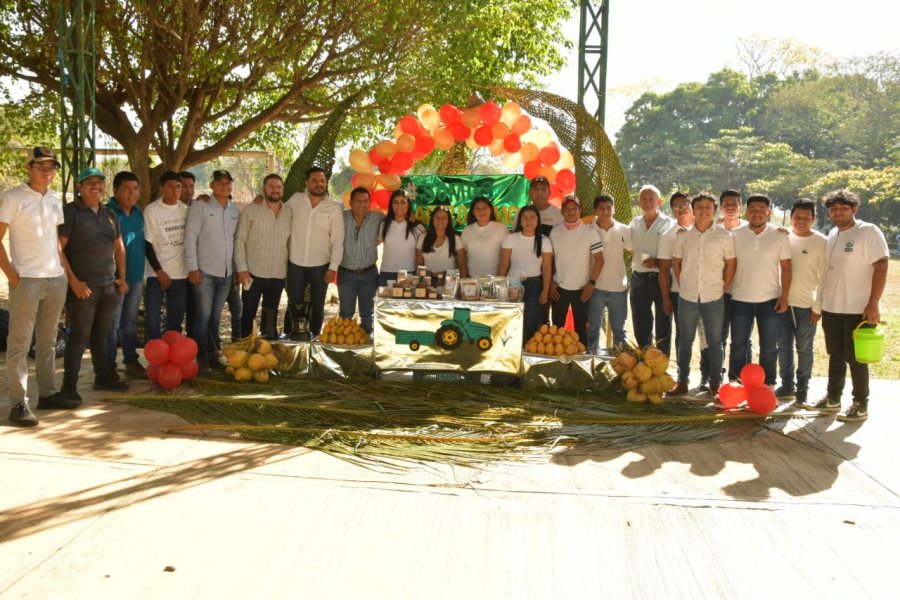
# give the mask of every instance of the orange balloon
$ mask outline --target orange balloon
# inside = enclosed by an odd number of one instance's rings
[[[511,127],[511,132],[518,135],[522,135],[531,129],[531,119],[526,115],[521,115],[515,123]]]
[[[350,203],[351,191],[345,191],[342,197],[342,201],[345,207],[346,208],[350,208]]]
[[[538,174],[547,178],[552,185],[556,180],[557,174],[556,170],[552,166],[546,165],[542,165],[538,170]]]
[[[522,156],[523,162],[529,162],[538,158],[539,152],[538,147],[534,144],[529,142],[522,145],[519,151]]]
[[[488,146],[489,151],[492,156],[498,157],[506,153],[506,151],[504,147],[504,143],[502,139],[494,139]]]
[[[481,123],[481,115],[478,108],[465,108],[462,113],[462,123],[470,129],[477,128]]]
[[[413,135],[407,134],[403,134],[398,138],[396,142],[397,146],[397,151],[402,152],[411,152],[415,147],[416,143],[416,139]]]
[[[498,121],[491,126],[491,132],[494,139],[502,140],[506,138],[510,133],[509,126],[502,122],[503,121]]]
[[[375,149],[376,153],[383,158],[390,158],[396,152],[397,146],[395,142],[390,140],[383,140],[375,145]]]
[[[353,149],[349,155],[349,163],[352,168],[359,173],[372,173],[373,169],[373,165],[368,155],[365,151],[358,149]]]
[[[355,185],[359,187],[371,188],[375,182],[375,176],[371,173],[358,173],[355,177]]]
[[[435,146],[439,149],[445,151],[451,148],[455,141],[453,134],[445,127],[440,127],[435,131],[434,136]]]
[[[535,178],[539,174],[539,170],[541,167],[540,160],[532,160],[525,162],[523,172],[525,177],[530,180]]]
[[[401,185],[401,181],[399,176],[394,174],[382,174],[376,176],[377,182],[381,185],[387,190],[393,191],[399,189]]]

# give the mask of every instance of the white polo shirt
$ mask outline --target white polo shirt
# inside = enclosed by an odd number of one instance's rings
[[[662,237],[659,242],[657,258],[663,260],[672,260],[678,234],[679,231],[686,231],[692,228],[692,225],[686,228],[679,226],[676,221],[674,226],[669,229]],[[670,291],[674,293],[679,293],[679,282],[674,276],[674,270],[670,267]]]
[[[500,259],[500,250],[503,239],[509,234],[509,230],[501,222],[491,221],[483,227],[475,223],[470,224],[463,230],[461,237],[466,253],[468,272],[470,276],[496,275],[499,267]]]
[[[36,278],[52,278],[62,276],[64,272],[59,256],[57,232],[57,226],[64,222],[61,199],[57,193],[51,190],[42,195],[27,184],[22,184],[0,195],[0,222],[8,224],[10,255],[10,260],[19,277]]]
[[[187,279],[188,271],[185,258],[185,244],[186,223],[189,210],[189,206],[179,200],[173,205],[166,205],[161,198],[147,205],[143,212],[145,227],[145,240],[151,244],[161,267],[171,279]],[[145,261],[145,278],[156,277],[154,269],[150,266],[149,261]]]
[[[577,227],[571,230],[567,228],[565,223],[558,225],[551,231],[550,238],[553,247],[555,270],[554,279],[560,288],[572,291],[580,289],[588,283],[593,265],[593,254],[602,252],[602,242],[596,228],[578,222]]]
[[[704,303],[716,301],[724,295],[724,273],[725,261],[735,258],[735,244],[731,232],[719,225],[713,225],[703,233],[693,227],[677,235],[672,257],[681,259],[680,288],[679,296],[690,302]]]
[[[739,228],[732,231],[737,262],[737,266],[731,289],[731,295],[734,300],[751,303],[763,302],[777,298],[781,293],[781,275],[780,260],[791,260],[791,251],[788,235],[768,222],[765,229],[757,236],[749,226]]]
[[[828,235],[826,249],[826,265],[825,278],[822,296],[822,310],[833,313],[848,314],[861,314],[868,304],[875,262],[890,255],[883,232],[871,223],[858,221],[849,230],[841,232],[835,227]]]
[[[542,275],[543,255],[553,254],[553,244],[547,236],[543,236],[541,244],[541,256],[537,256],[534,249],[535,236],[527,237],[523,236],[521,232],[515,232],[506,237],[502,243],[502,249],[511,249],[509,270],[507,274],[514,277],[520,274],[527,278]]]
[[[817,231],[811,231],[811,235],[804,237],[797,236],[792,231],[789,236],[789,242],[791,246],[792,279],[788,298],[789,306],[803,308],[810,308],[817,313],[821,313],[821,297],[826,265],[826,237]]]
[[[344,227],[343,218],[343,204],[332,200],[326,195],[314,208],[306,192],[297,192],[284,204],[292,209],[292,222],[289,255],[290,262],[301,267],[312,267],[328,264],[328,270],[337,271],[343,256]]]
[[[629,225],[631,232],[633,248],[632,269],[636,272],[658,272],[658,268],[647,268],[643,266],[640,256],[643,252],[657,259],[659,243],[663,235],[675,224],[674,220],[659,212],[658,216],[648,229],[643,215],[634,218]]]
[[[609,230],[603,230],[595,220],[592,225],[597,231],[603,244],[602,248],[604,263],[595,288],[603,291],[616,292],[623,292],[627,290],[627,275],[624,254],[625,250],[632,251],[631,230],[627,225],[614,220]]]

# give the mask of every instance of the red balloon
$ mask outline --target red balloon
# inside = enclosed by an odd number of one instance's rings
[[[392,159],[382,159],[375,165],[379,168],[379,173],[384,174],[388,174],[392,172],[393,164]]]
[[[456,122],[449,126],[449,130],[453,136],[456,141],[463,141],[467,140],[471,132],[470,129],[460,122]]]
[[[559,184],[554,181],[550,185],[550,192],[549,199],[557,199],[562,200],[565,194]]]
[[[765,385],[756,385],[747,387],[747,403],[750,410],[756,413],[763,414],[767,414],[773,411],[777,405],[777,400],[774,391],[769,387]]]
[[[503,144],[506,151],[510,153],[514,153],[519,151],[522,145],[521,140],[519,135],[513,134],[509,134],[504,140]]]
[[[416,138],[416,146],[413,154],[414,158],[419,159],[431,153],[435,147],[435,141],[433,137],[429,135],[421,135]]]
[[[551,143],[551,144],[541,149],[539,153],[539,158],[544,165],[553,165],[560,160],[560,151],[558,147],[555,143]]]
[[[397,172],[405,171],[412,167],[413,162],[413,158],[411,154],[406,152],[397,152],[391,160],[391,167],[392,171]]]
[[[480,146],[486,146],[493,141],[493,134],[489,125],[484,125],[476,129],[474,133],[474,141]]]
[[[371,163],[375,165],[384,160],[382,156],[376,152],[374,148],[369,151],[368,155]]]
[[[155,383],[158,381],[158,375],[160,367],[157,365],[149,364],[146,370],[146,374],[149,380]]]
[[[740,379],[745,387],[758,386],[764,385],[765,381],[765,371],[759,364],[749,363],[742,368],[740,375]]]
[[[400,119],[399,124],[401,131],[414,136],[418,136],[422,130],[422,126],[417,117],[410,115],[406,115]]]
[[[170,347],[166,342],[161,339],[154,339],[146,343],[144,349],[144,356],[151,365],[156,365],[161,366],[170,362]]]
[[[372,199],[372,205],[378,208],[383,210],[387,210],[389,205],[391,192],[390,190],[382,189],[374,192],[371,197]]]
[[[179,365],[182,372],[183,380],[187,381],[191,380],[196,377],[199,371],[199,366],[196,360],[192,360],[186,363]]]
[[[481,120],[487,125],[491,125],[499,121],[502,112],[500,107],[492,101],[488,101],[482,105],[479,109]]]
[[[167,343],[170,347],[180,340],[185,338],[179,331],[175,330],[169,330],[162,335],[161,339]]]
[[[444,104],[439,110],[439,114],[445,126],[450,126],[460,121],[462,113],[460,110],[451,104]]]
[[[571,193],[575,189],[576,179],[574,172],[569,169],[562,169],[557,173],[556,182],[565,194]]]
[[[743,402],[747,400],[747,389],[739,383],[734,382],[720,386],[718,394],[719,400],[726,408],[733,408],[738,406]]]
[[[159,367],[159,371],[157,381],[160,386],[167,390],[171,390],[180,385],[183,379],[182,369],[179,366],[172,363],[168,363]]]
[[[530,180],[537,176],[540,168],[541,164],[539,160],[535,159],[524,164],[523,173],[526,178]]]
[[[170,358],[171,362],[177,365],[183,365],[196,358],[198,351],[198,346],[195,340],[191,338],[184,338],[171,347]]]

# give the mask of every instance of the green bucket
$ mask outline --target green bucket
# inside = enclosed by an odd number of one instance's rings
[[[881,362],[883,354],[885,333],[879,326],[864,328],[860,328],[868,322],[863,320],[854,330],[852,335],[854,343],[854,349],[856,361],[869,364]]]

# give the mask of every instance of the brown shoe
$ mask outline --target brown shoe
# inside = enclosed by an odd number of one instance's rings
[[[678,382],[667,394],[667,396],[679,396],[687,394],[689,388],[687,382]]]
[[[146,378],[146,370],[137,359],[133,362],[124,363],[124,370],[126,377],[137,379],[142,379]]]
[[[718,395],[719,387],[721,387],[717,384],[710,384],[709,386],[709,390],[708,392],[710,397],[714,400],[718,400]]]

